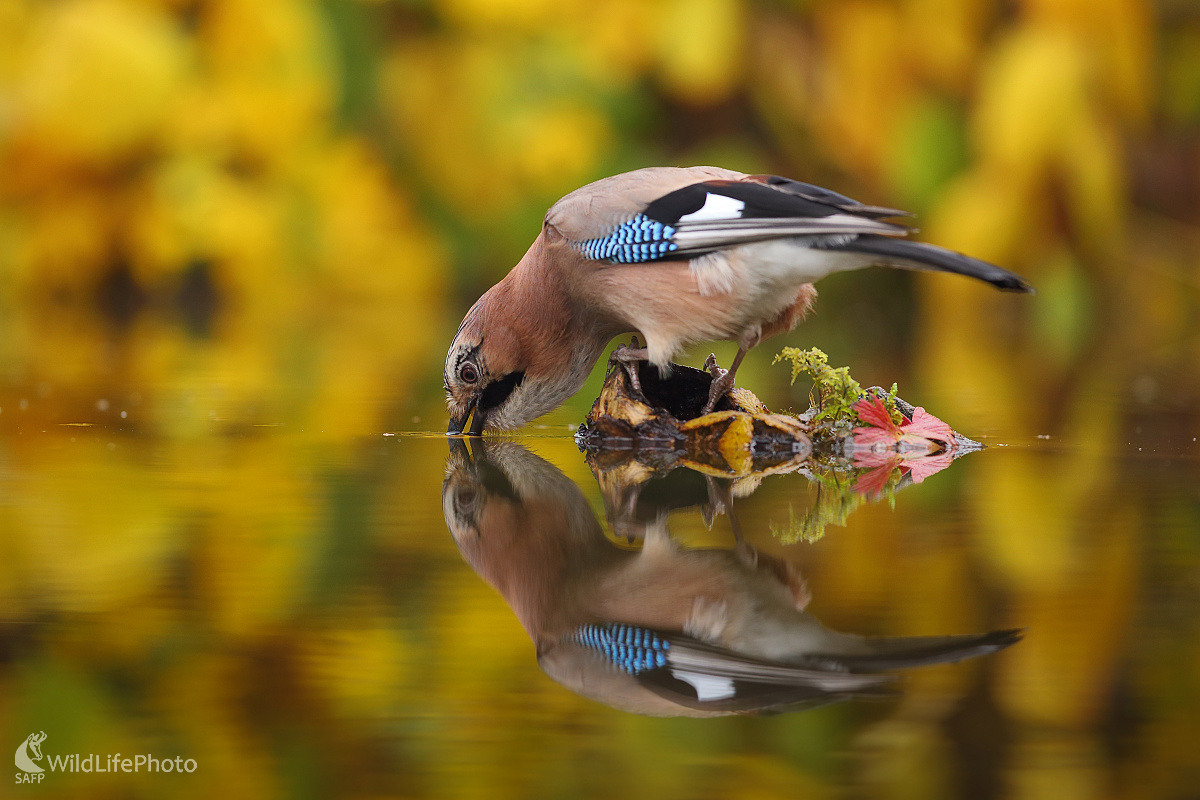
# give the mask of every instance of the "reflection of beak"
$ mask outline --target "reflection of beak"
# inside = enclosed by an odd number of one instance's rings
[[[486,419],[486,413],[476,405],[479,398],[472,398],[468,403],[465,412],[459,417],[451,417],[447,431],[449,435],[458,435],[463,433],[468,418],[474,411],[474,418],[468,435],[477,436],[482,434]]]
[[[480,407],[476,406],[469,435],[476,436],[481,436],[485,426],[487,418],[487,411]]]
[[[488,458],[485,440],[481,439],[474,441],[469,447],[465,439],[449,439],[449,450],[452,458],[460,459],[459,465],[470,469],[472,475],[477,479],[477,466]]]
[[[452,438],[448,440],[451,459],[447,466],[453,465],[453,459],[458,459],[462,466],[473,468],[474,464],[470,450],[462,439],[454,439]]]

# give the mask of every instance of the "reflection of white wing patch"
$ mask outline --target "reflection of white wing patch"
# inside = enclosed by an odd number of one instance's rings
[[[681,216],[677,222],[697,222],[710,220],[729,219],[739,218],[745,206],[745,202],[724,195],[708,193],[703,206],[694,212]]]
[[[696,690],[698,700],[703,701],[719,700],[731,697],[735,694],[734,684],[732,679],[673,669],[671,673],[673,677],[688,683]]]

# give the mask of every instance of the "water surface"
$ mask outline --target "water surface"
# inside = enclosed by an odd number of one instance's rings
[[[46,772],[40,789],[61,796],[209,796],[216,791],[251,797],[363,796],[612,796],[616,793],[673,797],[840,795],[893,797],[1190,796],[1197,776],[1200,620],[1200,449],[1178,424],[1130,432],[1129,443],[1102,447],[1015,431],[993,433],[990,447],[878,503],[848,493],[853,509],[818,537],[794,534],[822,490],[800,472],[771,476],[730,494],[746,548],[785,570],[810,615],[832,630],[879,636],[926,636],[1024,628],[1024,640],[1002,651],[953,664],[898,670],[887,694],[778,715],[701,719],[648,717],[578,694],[549,677],[521,617],[456,544],[444,517],[443,484],[454,465],[445,435],[322,436],[287,425],[219,426],[190,438],[161,439],[113,424],[21,426],[5,438],[0,715],[11,746],[42,730],[45,756],[145,754],[196,759],[199,768],[188,774]],[[573,513],[590,520],[613,553],[636,553],[645,541],[620,524],[563,422],[509,440],[537,469],[518,467],[510,480],[535,482],[540,469],[580,497]],[[730,515],[706,513],[693,479],[654,490],[675,547],[736,550]]]

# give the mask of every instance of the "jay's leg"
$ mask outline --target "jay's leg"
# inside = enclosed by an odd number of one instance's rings
[[[702,410],[702,414],[710,413],[718,401],[732,389],[734,385],[736,372],[746,353],[746,349],[740,348],[728,371],[722,370],[716,366],[714,358],[710,371],[715,375],[710,385],[709,398]],[[720,375],[716,376],[719,370]]]
[[[719,503],[729,519],[735,544],[735,553],[746,565],[752,568],[756,567],[758,563],[758,553],[755,548],[745,541],[740,523],[734,507],[732,491],[732,482],[728,483],[718,484],[716,479],[710,476],[706,476],[710,503]]]
[[[705,520],[707,525],[711,530],[712,521],[717,514],[724,513],[729,517],[731,528],[735,543],[735,551],[740,558],[751,567],[755,566],[757,562],[757,552],[744,539],[740,522],[735,512],[732,491],[732,482],[719,481],[714,476],[705,476],[708,499],[705,509],[708,515]]]
[[[805,580],[796,567],[786,560],[761,553],[744,539],[742,529],[734,507],[732,488],[732,483],[718,483],[716,478],[706,476],[710,507],[719,506],[729,518],[735,544],[734,552],[744,564],[752,569],[764,568],[785,586],[791,593],[796,610],[803,610],[811,599],[811,593]]]
[[[610,360],[621,364],[629,378],[631,386],[638,394],[642,393],[638,371],[638,363],[647,361],[649,357],[648,349],[640,346],[640,342],[635,334],[628,345],[622,344],[618,345],[611,355]]]
[[[625,537],[630,544],[645,536],[645,524],[638,521],[636,513],[637,505],[643,484],[619,487],[611,498],[605,500],[611,509],[611,521],[616,535]]]
[[[729,491],[722,492],[713,476],[705,475],[708,500],[701,508],[702,518],[707,529],[711,530],[717,515],[725,513],[731,502],[726,502],[729,497]]]
[[[713,374],[714,378],[710,385],[709,397],[701,413],[706,414],[711,412],[719,400],[733,388],[736,372],[749,349],[758,344],[761,339],[761,329],[757,327],[744,332],[738,339],[739,350],[728,371],[721,370],[716,364],[715,356],[711,354],[705,365],[708,370]]]

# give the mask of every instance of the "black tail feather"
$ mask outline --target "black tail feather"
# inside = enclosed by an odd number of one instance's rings
[[[1022,639],[1024,631],[1020,629],[1004,629],[978,635],[939,636],[929,637],[879,637],[867,639],[874,652],[869,654],[853,655],[834,655],[825,657],[832,663],[853,673],[905,669],[936,664],[952,663],[993,653],[1011,646]],[[822,656],[813,656],[819,661]]]
[[[913,269],[943,271],[969,276],[987,282],[1001,290],[1028,293],[1036,291],[1031,285],[1018,275],[993,264],[929,244],[882,236],[863,234],[843,243],[827,245],[828,249],[841,250],[878,256],[881,264]]]

